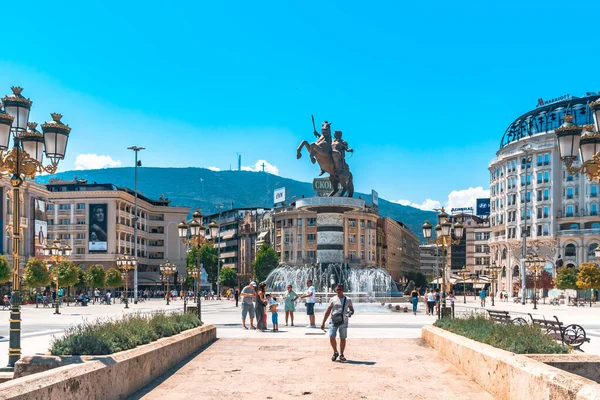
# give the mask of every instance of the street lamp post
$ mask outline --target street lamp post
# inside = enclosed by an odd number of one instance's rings
[[[174,274],[176,271],[176,266],[175,264],[171,264],[167,259],[164,264],[160,264],[159,268],[161,273],[166,281],[166,304],[168,305],[170,304],[170,300],[169,285],[170,275]]]
[[[496,296],[498,287],[497,286],[497,280],[499,272],[502,268],[495,263],[491,264],[493,265],[488,266],[488,271],[489,271],[492,282],[492,292],[491,296],[492,302],[492,306],[496,306],[495,305],[494,297]]]
[[[218,251],[217,259],[218,263],[217,268],[217,294],[219,297],[221,293],[220,290],[220,273],[221,259],[220,255],[221,251],[221,242],[220,225],[220,221],[218,224],[214,219],[208,226],[210,230],[210,235],[213,241],[217,246],[217,253]]]
[[[55,284],[56,297],[55,300],[55,310],[54,314],[60,314],[59,307],[59,298],[58,293],[59,289],[58,270],[58,265],[60,262],[68,260],[72,252],[72,249],[70,245],[62,246],[60,240],[55,240],[53,244],[44,246],[43,250],[44,256],[49,257],[49,263],[48,268],[51,264],[55,264],[51,271],[52,279]]]
[[[21,301],[19,268],[20,264],[20,245],[22,237],[20,213],[21,209],[20,188],[23,182],[27,178],[33,179],[39,173],[55,174],[59,161],[64,158],[71,128],[61,122],[62,115],[57,113],[51,114],[53,121],[42,124],[42,133],[36,130],[37,124],[28,122],[32,101],[22,95],[22,88],[17,86],[11,88],[13,93],[3,98],[0,104],[0,173],[9,176],[12,187],[12,226],[8,225],[7,230],[12,236],[12,244],[13,270],[9,336],[9,354],[8,367],[12,369],[21,356],[21,314],[20,309]],[[50,162],[47,166],[43,164],[44,153]],[[11,138],[14,143],[11,148]]]
[[[468,269],[464,268],[458,271],[457,272],[457,273],[461,278],[463,282],[463,290],[464,304],[466,304],[466,277],[470,275],[470,271]]]
[[[186,282],[187,278],[187,275],[179,277],[178,278],[178,282],[180,285],[180,291],[182,298],[183,296],[184,304],[184,313],[188,312],[187,311],[187,293],[184,292],[184,286]]]
[[[201,324],[202,324],[201,313],[201,302],[200,285],[202,266],[200,259],[200,248],[207,242],[203,232],[206,228],[201,223],[203,216],[199,209],[197,209],[192,215],[192,221],[187,225],[183,220],[178,226],[178,230],[179,236],[183,244],[190,246],[196,246],[197,252],[197,265],[187,270],[189,274],[195,277],[197,284],[197,291],[196,295],[197,301],[197,314]]]
[[[135,168],[134,191],[134,216],[133,220],[134,224],[134,257],[138,257],[138,247],[137,224],[139,219],[138,214],[138,191],[137,187],[138,183],[138,152],[146,148],[135,146],[131,146],[127,149],[135,151]],[[137,304],[138,300],[138,274],[137,261],[134,266],[134,304]],[[126,308],[128,308],[127,303],[126,304]]]
[[[523,217],[523,223],[521,235],[522,239],[521,277],[522,285],[524,289],[526,282],[526,273],[527,233],[527,223],[528,217],[527,213],[528,209],[528,181],[529,167],[532,160],[532,156],[530,156],[531,146],[526,145],[521,148],[525,153],[525,158],[523,159],[525,163],[524,190],[523,204],[525,205]],[[522,299],[522,304],[525,305],[525,297],[523,294]]]
[[[537,311],[537,283],[538,277],[543,267],[544,261],[538,254],[534,252],[527,253],[526,262],[532,272],[534,288],[533,295],[533,302],[534,306],[533,309]]]
[[[458,222],[453,225],[448,219],[448,215],[443,208],[435,211],[440,211],[438,215],[437,214],[438,223],[435,228],[437,238],[435,239],[435,243],[441,245],[442,249],[442,284],[443,286],[441,295],[442,297],[442,309],[440,317],[443,318],[446,307],[446,258],[446,247],[452,244],[459,244],[464,232],[464,228],[462,224]],[[424,237],[428,242],[432,235],[432,225],[426,220],[422,227]],[[452,239],[452,229],[454,229],[454,235],[457,239]]]
[[[128,290],[128,285],[129,271],[133,269],[136,271],[137,263],[137,259],[135,256],[124,255],[117,257],[116,262],[117,266],[122,272],[125,282],[125,308],[129,308],[128,303],[128,297],[129,299]],[[134,279],[135,277],[135,271],[134,273]],[[135,287],[135,280],[134,285]],[[135,303],[135,297],[134,300]]]

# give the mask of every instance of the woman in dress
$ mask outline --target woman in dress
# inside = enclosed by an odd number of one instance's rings
[[[265,318],[265,307],[267,303],[266,296],[266,283],[262,282],[258,287],[256,294],[255,312],[257,321],[257,326],[256,331],[266,331],[267,328]]]
[[[285,326],[288,326],[288,317],[292,318],[291,319],[291,326],[294,326],[294,318],[295,304],[294,302],[298,299],[298,295],[292,290],[292,286],[290,283],[287,287],[287,291],[285,294],[285,301],[284,305],[285,317]]]

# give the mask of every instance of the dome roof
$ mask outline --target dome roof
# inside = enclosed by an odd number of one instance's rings
[[[500,144],[500,148],[526,137],[541,133],[552,131],[563,123],[563,115],[569,114],[574,116],[573,123],[580,125],[593,124],[593,114],[589,107],[590,103],[600,98],[600,95],[589,95],[585,97],[574,97],[539,107],[522,115],[509,125],[504,134]]]

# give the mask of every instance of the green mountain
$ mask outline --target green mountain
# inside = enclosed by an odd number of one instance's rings
[[[163,168],[141,167],[138,171],[138,191],[149,198],[157,198],[162,195],[171,200],[171,204],[194,208],[199,207],[204,214],[218,212],[216,206],[234,207],[238,208],[249,207],[273,207],[273,190],[285,186],[287,200],[315,195],[310,183],[298,181],[262,172],[236,171],[214,171],[203,168]],[[90,183],[111,183],[120,187],[134,188],[134,167],[61,172],[54,175],[44,175],[36,178],[37,182],[44,184],[52,179],[71,180],[75,177],[86,180]],[[379,209],[381,215],[403,222],[422,240],[421,226],[426,219],[432,221],[436,218],[433,212],[402,205],[379,198]],[[355,193],[355,197],[361,197],[370,203],[371,195]]]

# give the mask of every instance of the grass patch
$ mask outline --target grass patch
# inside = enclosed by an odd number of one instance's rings
[[[126,316],[121,319],[101,319],[91,322],[87,322],[68,328],[63,336],[52,340],[50,348],[51,355],[106,355],[125,350],[131,349],[137,346],[149,343],[162,337],[168,337],[200,325],[200,321],[196,315],[189,313],[185,314],[177,313],[168,314],[162,313],[157,313],[152,315],[132,314]]]
[[[508,351],[519,354],[565,354],[569,352],[569,347],[555,341],[544,334],[537,327],[494,323],[480,315],[474,315],[466,318],[444,319],[439,319],[433,324],[435,326],[480,342]]]

